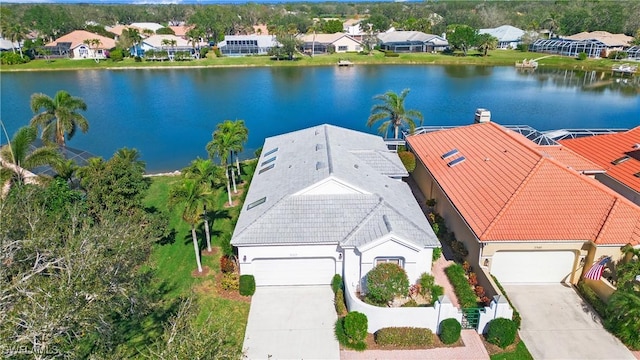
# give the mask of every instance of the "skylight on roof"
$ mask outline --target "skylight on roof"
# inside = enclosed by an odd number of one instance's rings
[[[455,148],[442,155],[441,156],[442,159],[446,159],[458,153],[459,152],[457,148]]]
[[[259,174],[261,174],[271,169],[275,166],[275,164],[271,164],[267,166],[268,167],[262,168],[259,172]]]
[[[640,178],[640,172],[638,172],[634,174],[634,176]]]
[[[450,167],[452,167],[459,164],[460,163],[466,160],[467,159],[463,156],[462,156],[450,161],[447,165]]]
[[[265,157],[274,153],[277,151],[278,151],[278,147],[275,148],[270,150],[263,155],[263,157]]]
[[[611,164],[616,165],[618,165],[630,159],[630,157],[626,155],[612,161]]]
[[[276,157],[275,155],[274,157],[272,157],[268,159],[261,163],[261,166],[264,166],[274,161],[275,161]]]
[[[266,202],[266,197],[263,197],[251,203],[247,206],[247,210],[249,210],[253,208]]]

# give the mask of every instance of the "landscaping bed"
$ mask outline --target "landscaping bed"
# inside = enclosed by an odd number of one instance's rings
[[[375,338],[374,334],[368,333],[365,341],[367,345],[367,350],[419,350],[440,348],[453,347],[460,347],[465,346],[461,338],[456,342],[452,344],[448,345],[443,343],[436,334],[433,335],[433,340],[431,345],[418,347],[419,346],[383,346],[379,345],[375,342]]]
[[[496,345],[489,343],[484,336],[481,336],[482,341],[484,346],[489,354],[492,360],[532,360],[533,358],[526,347],[526,345],[520,339],[519,335],[516,335],[516,339],[514,343],[510,345],[503,349]]]

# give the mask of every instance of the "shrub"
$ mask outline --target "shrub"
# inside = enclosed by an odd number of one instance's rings
[[[364,341],[367,335],[368,324],[368,320],[365,314],[358,312],[354,311],[348,313],[344,319],[344,329],[345,333],[351,342],[360,342]]]
[[[451,246],[455,260],[458,262],[462,261],[468,255],[468,251],[463,243],[455,239],[454,238],[451,242]]]
[[[334,302],[335,307],[337,315],[340,317],[342,317],[346,315],[348,311],[346,306],[344,297],[344,293],[342,289],[338,289],[338,290],[335,295]]]
[[[220,270],[224,273],[230,273],[234,272],[235,268],[235,265],[234,260],[227,256],[222,256],[220,259]]]
[[[486,338],[487,341],[502,348],[506,348],[507,346],[512,344],[515,340],[517,331],[517,327],[516,323],[512,320],[504,318],[497,318],[489,322],[488,327]]]
[[[134,60],[136,61],[134,62],[142,62],[142,58],[139,56],[135,56]]]
[[[238,290],[239,288],[239,283],[238,274],[232,273],[224,273],[222,277],[221,283],[221,287],[225,290]]]
[[[470,286],[474,287],[478,284],[477,277],[476,273],[472,272],[468,274],[468,282]]]
[[[208,53],[209,53],[210,49],[207,47],[201,47],[199,50],[200,54],[200,58],[206,58]]]
[[[214,46],[212,50],[216,57],[222,57],[222,54],[220,50],[217,46]]]
[[[513,309],[513,315],[512,320],[516,323],[518,330],[520,327],[521,321],[521,317],[519,313],[510,300],[504,289],[499,282],[495,276],[491,275],[492,278],[502,294],[504,295],[512,309]]]
[[[434,262],[438,260],[442,255],[442,249],[440,248],[435,248],[433,249],[432,258],[432,262]],[[435,228],[434,231],[435,233]]]
[[[405,295],[409,286],[409,281],[405,270],[396,264],[392,263],[383,263],[378,265],[367,274],[367,296],[373,303],[380,304],[385,304],[393,300],[394,297],[398,295]]]
[[[583,61],[581,60],[586,60],[587,58],[587,54],[584,52],[580,52],[579,54],[578,52],[577,59]]]
[[[418,281],[419,284],[421,288],[421,295],[426,295],[426,294],[435,283],[435,278],[431,275],[426,273],[422,273]]]
[[[392,51],[386,51],[385,53],[385,57],[398,57],[401,55]]]
[[[417,307],[419,306],[415,300],[412,299],[402,305],[400,306],[403,307]]]
[[[336,294],[338,290],[344,289],[344,286],[343,281],[341,275],[337,274],[335,274],[332,279],[331,286],[334,293],[335,294]]]
[[[438,285],[434,285],[431,289],[431,304],[434,304],[436,300],[437,301],[440,296],[444,295],[444,289],[443,287]]]
[[[432,207],[436,205],[437,204],[437,200],[434,198],[430,199],[427,199],[426,201],[426,205]]]
[[[401,151],[403,152],[398,152],[398,155],[403,164],[408,172],[411,173],[415,170],[416,164],[416,159],[414,154],[408,151]]]
[[[366,348],[366,344],[364,341],[356,342],[352,342],[347,335],[345,330],[344,325],[345,318],[341,317],[337,319],[334,330],[335,330],[335,334],[336,338],[341,345],[348,348],[358,351],[364,351]]]
[[[458,320],[451,318],[443,320],[440,324],[440,337],[441,341],[445,344],[453,344],[459,340],[462,327]]]
[[[584,281],[580,281],[577,285],[580,294],[581,294],[600,316],[604,318],[606,312],[607,304],[599,298],[597,294],[593,290],[592,288],[587,285]]]
[[[114,62],[118,62],[123,60],[124,58],[124,54],[122,49],[115,49],[111,51],[109,55],[111,60]]]
[[[256,285],[255,284],[255,279],[253,275],[241,275],[239,281],[239,293],[244,296],[250,296],[254,294],[255,292]]]
[[[376,343],[382,346],[426,347],[433,344],[433,333],[428,329],[422,328],[400,327],[391,327],[387,328],[383,328],[375,332],[374,337]]]
[[[27,56],[20,56],[20,54],[12,52],[13,51],[5,51],[7,52],[3,52],[0,56],[0,64],[7,65],[12,65],[28,63],[31,59]]]
[[[451,283],[454,288],[454,292],[458,298],[461,308],[471,308],[477,306],[476,295],[469,285],[463,269],[459,264],[453,264],[445,269],[445,272]]]

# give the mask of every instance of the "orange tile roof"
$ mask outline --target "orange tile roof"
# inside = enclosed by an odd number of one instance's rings
[[[84,40],[94,39],[98,39],[101,43],[98,49],[110,49],[116,46],[115,40],[98,34],[93,33],[83,30],[76,30],[65,35],[46,45],[47,46],[56,46],[57,43],[62,42],[71,42],[71,50],[83,44]]]
[[[575,168],[561,162],[567,149],[541,152],[538,146],[521,135],[490,122],[412,136],[406,139],[420,160],[428,169],[480,241],[592,241],[598,244],[624,245],[628,243],[640,244],[640,208],[595,180],[580,174]],[[448,166],[449,161],[464,156],[465,160],[452,167]],[[455,148],[459,153],[443,160],[442,155]],[[573,161],[581,158],[574,154],[567,157]],[[564,154],[556,158],[550,156],[558,153]]]
[[[561,144],[602,167],[608,175],[629,187],[637,192],[640,192],[640,178],[633,175],[640,172],[640,149],[633,148],[635,144],[640,144],[640,126],[628,131],[618,133],[585,137],[574,139],[560,140]],[[626,155],[631,159],[614,166],[611,162]]]
[[[546,146],[540,145],[535,148],[544,156],[548,156],[557,160],[561,163],[566,165],[577,171],[590,174],[595,173],[601,173],[605,172],[604,168],[578,154],[577,154],[567,147],[559,146]]]

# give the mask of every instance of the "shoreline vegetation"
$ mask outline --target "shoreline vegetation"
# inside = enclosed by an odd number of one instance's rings
[[[346,53],[309,56],[298,54],[294,60],[276,60],[268,56],[224,57],[217,58],[212,52],[208,58],[186,61],[177,61],[151,62],[147,61],[137,62],[130,57],[118,62],[106,60],[97,63],[92,59],[81,60],[67,59],[52,59],[48,61],[43,59],[37,59],[25,64],[0,66],[0,72],[41,71],[59,71],[98,70],[183,69],[248,67],[280,67],[337,66],[338,61],[345,60],[352,62],[355,66],[368,65],[453,65],[476,66],[514,66],[518,62],[545,57],[539,61],[539,66],[545,68],[554,68],[571,70],[604,71],[611,71],[612,65],[622,62],[608,59],[590,59],[580,60],[576,58],[557,55],[546,57],[550,54],[518,51],[519,50],[491,50],[486,57],[479,52],[471,52],[466,56],[451,55],[426,53],[400,53],[398,57],[386,57],[381,51],[375,51],[370,55],[355,53]]]

